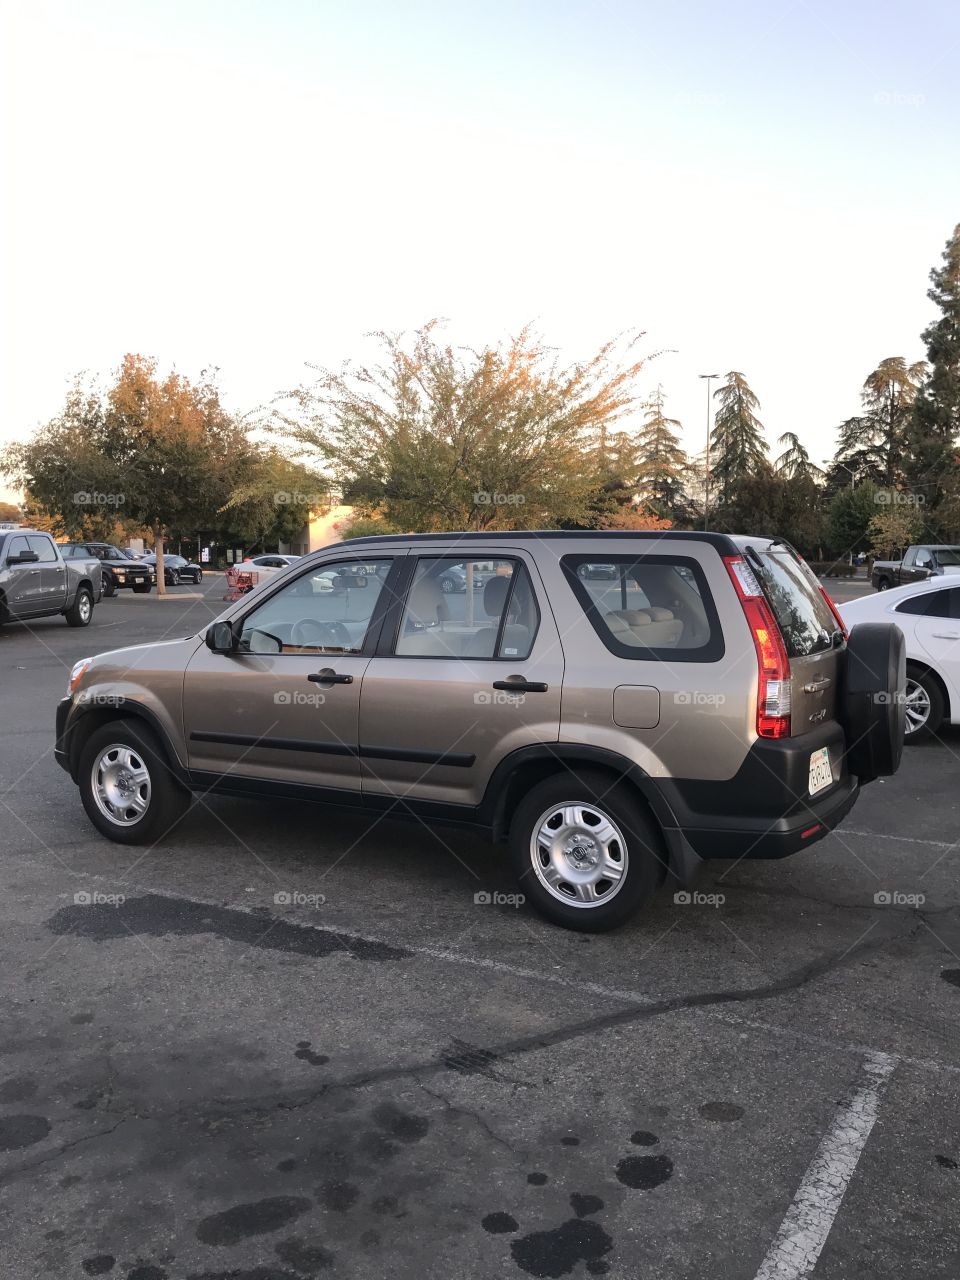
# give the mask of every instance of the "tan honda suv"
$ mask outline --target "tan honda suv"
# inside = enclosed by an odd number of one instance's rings
[[[669,877],[687,885],[703,858],[781,858],[825,836],[852,808],[862,784],[898,769],[903,743],[903,636],[893,625],[861,624],[848,636],[832,604],[798,554],[782,540],[703,533],[525,532],[369,537],[337,544],[301,559],[231,606],[203,634],[110,652],[77,663],[57,715],[56,758],[78,785],[86,812],[102,834],[125,844],[156,842],[184,814],[192,791],[354,806],[369,812],[478,827],[508,845],[521,890],[532,905],[555,922],[583,930],[603,930],[623,922]]]

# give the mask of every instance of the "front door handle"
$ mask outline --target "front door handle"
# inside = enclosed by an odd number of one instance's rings
[[[319,671],[308,675],[308,681],[323,684],[352,684],[354,677],[350,674],[338,674],[331,668],[324,668]]]
[[[493,689],[511,692],[548,692],[548,687],[547,683],[528,681],[521,675],[512,675],[502,680],[494,681],[492,685]]]
[[[960,632],[954,631],[949,632],[935,632],[931,634],[936,638],[949,639],[953,640],[960,639]]]

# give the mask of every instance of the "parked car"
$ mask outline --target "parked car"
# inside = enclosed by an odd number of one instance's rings
[[[130,560],[126,554],[114,545],[100,542],[64,543],[59,549],[65,559],[95,557],[100,561],[103,581],[103,594],[111,598],[119,589],[130,588],[136,593],[150,593],[152,577],[150,567],[141,559]]]
[[[0,623],[62,614],[70,626],[84,627],[90,624],[94,606],[103,597],[100,561],[93,556],[65,558],[49,534],[25,529],[0,533]]]
[[[191,789],[285,800],[291,796],[471,826],[507,843],[522,894],[548,919],[580,930],[603,930],[625,921],[669,876],[687,884],[704,858],[779,858],[811,846],[844,818],[866,783],[899,767],[903,744],[904,638],[895,624],[861,624],[848,635],[832,603],[795,551],[780,540],[673,531],[649,534],[576,532],[433,534],[359,539],[319,551],[233,604],[199,635],[106,653],[77,662],[57,713],[55,757],[77,783],[86,812],[101,834],[126,845],[153,841],[185,812]],[[441,582],[481,563],[493,567],[472,610],[455,619]],[[595,586],[579,573],[584,563],[609,565],[616,575]],[[349,583],[354,589],[315,591],[317,578]]]
[[[466,593],[467,587],[467,574],[465,568],[460,565],[451,565],[439,578],[440,589],[446,594],[459,593]],[[482,590],[489,576],[478,569],[474,569],[472,577],[474,591]]]
[[[283,569],[302,558],[298,556],[276,553],[265,553],[255,556],[245,556],[242,563],[251,564],[259,568]]]
[[[203,573],[201,565],[191,561],[180,555],[171,553],[164,553],[164,575],[165,585],[179,586],[183,581],[190,581],[197,585],[202,579]],[[151,570],[152,581],[156,583],[156,555],[152,553],[145,553],[142,558],[143,562],[149,566]]]
[[[906,645],[905,732],[907,743],[914,743],[937,733],[943,723],[960,723],[960,578],[954,587],[944,577],[937,577],[886,591],[880,596],[868,597],[840,605],[838,610],[848,623],[874,622],[893,623],[903,632]]]
[[[923,581],[931,577],[960,571],[960,546],[943,544],[911,545],[901,560],[875,561],[872,568],[871,578],[872,584],[877,591],[882,591],[912,582]]]
[[[585,579],[598,580],[617,580],[617,575],[615,569],[609,565],[584,563],[578,571],[580,576]]]

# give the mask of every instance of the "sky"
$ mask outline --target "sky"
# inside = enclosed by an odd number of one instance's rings
[[[76,372],[110,374],[127,351],[148,354],[190,376],[217,366],[227,406],[248,412],[309,376],[307,366],[369,356],[371,329],[410,330],[432,317],[446,317],[450,339],[477,347],[532,325],[566,359],[581,358],[624,329],[645,330],[645,386],[663,385],[690,452],[702,450],[706,426],[704,374],[742,370],[756,393],[773,455],[781,432],[796,431],[818,461],[833,453],[835,425],[857,411],[862,380],[886,356],[923,357],[920,333],[934,316],[927,281],[960,214],[960,6],[950,2],[878,3],[808,0],[726,0],[725,4],[548,0],[477,5],[401,0],[122,0],[2,0],[2,138],[0,168],[0,442],[25,437],[57,411]]]

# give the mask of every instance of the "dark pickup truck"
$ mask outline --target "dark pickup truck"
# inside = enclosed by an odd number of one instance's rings
[[[875,561],[872,570],[872,585],[879,591],[914,582],[926,580],[932,576],[948,573],[960,573],[960,546],[943,544],[924,544],[910,546],[901,560],[887,561]]]
[[[150,593],[153,576],[152,567],[139,558],[131,559],[113,544],[98,542],[65,543],[59,548],[65,560],[94,557],[100,562],[103,581],[103,592],[106,597],[113,597],[119,589],[130,588],[136,593]]]
[[[26,620],[59,614],[63,615],[70,626],[83,627],[91,622],[94,604],[101,599],[102,587],[100,564],[95,557],[65,561],[50,534],[24,529],[0,532],[0,624],[11,621]]]

